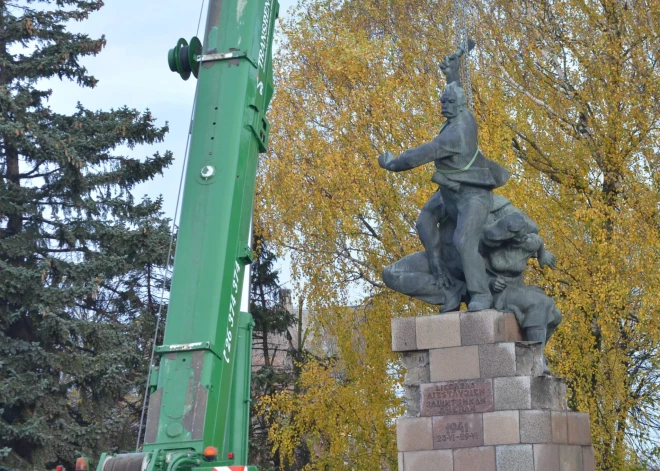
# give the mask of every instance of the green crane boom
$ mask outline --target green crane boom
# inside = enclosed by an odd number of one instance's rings
[[[257,470],[247,466],[247,438],[249,422],[252,317],[240,311],[246,268],[252,260],[250,235],[258,154],[266,150],[269,128],[265,115],[273,93],[272,68],[272,45],[274,25],[280,8],[277,0],[210,0],[204,40],[180,41],[168,56],[170,68],[186,79],[193,73],[199,80],[194,112],[169,306],[163,345],[156,348],[157,361],[150,375],[148,416],[142,453],[102,456],[96,471],[143,470],[155,471],[196,470]],[[79,460],[78,469],[86,469],[86,462]]]

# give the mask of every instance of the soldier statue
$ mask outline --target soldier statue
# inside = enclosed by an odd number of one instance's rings
[[[433,161],[436,169],[431,181],[440,186],[422,209],[417,221],[417,231],[425,251],[412,254],[385,268],[383,278],[386,285],[394,290],[429,303],[443,306],[441,312],[457,311],[464,301],[471,312],[492,308],[513,312],[528,341],[538,341],[545,345],[561,320],[561,315],[554,302],[541,289],[523,284],[523,273],[530,258],[537,258],[541,266],[554,267],[555,257],[546,249],[536,224],[504,197],[493,194],[493,189],[503,186],[509,178],[507,170],[484,156],[478,146],[476,119],[467,106],[465,95],[458,77],[459,58],[466,51],[460,50],[445,58],[441,68],[447,78],[447,85],[441,98],[442,114],[446,119],[434,140],[402,153],[397,159],[388,151],[379,157],[380,167],[396,172],[412,169]]]
[[[447,85],[441,99],[442,113],[446,120],[437,136],[430,142],[405,152],[396,159],[389,151],[379,157],[379,163],[382,168],[396,172],[411,169],[435,161],[436,171],[431,180],[439,185],[439,190],[424,207],[417,222],[418,231],[429,258],[429,266],[439,285],[445,287],[453,282],[443,266],[437,226],[440,212],[439,203],[443,202],[449,223],[454,225],[453,243],[460,256],[469,300],[468,308],[471,312],[491,308],[493,299],[489,289],[484,260],[478,250],[482,231],[493,205],[493,189],[504,185],[510,174],[501,166],[485,157],[478,147],[477,124],[473,114],[467,107],[464,93],[459,81],[453,81]],[[460,299],[455,299],[444,310],[451,310],[458,307]],[[450,59],[446,59],[444,63],[450,63]]]

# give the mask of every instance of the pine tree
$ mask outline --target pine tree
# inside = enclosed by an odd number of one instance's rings
[[[274,267],[276,256],[270,249],[263,237],[258,235],[253,238],[253,244],[257,252],[257,258],[251,267],[251,299],[250,310],[255,322],[255,338],[258,343],[257,345],[263,355],[263,366],[268,367],[272,366],[278,351],[278,347],[272,348],[270,344],[273,336],[289,336],[289,328],[295,325],[296,320],[292,313],[287,311],[280,298],[279,273]]]
[[[153,178],[173,161],[170,153],[138,159],[122,155],[118,148],[161,142],[168,128],[156,126],[153,115],[125,107],[107,112],[86,110],[80,103],[73,115],[58,114],[47,106],[51,91],[39,86],[39,80],[54,78],[76,81],[81,87],[94,87],[97,81],[79,62],[82,58],[100,53],[106,41],[66,31],[67,22],[83,20],[104,5],[100,0],[42,0],[18,2],[0,1],[0,469],[49,469],[60,463],[71,469],[76,456],[83,454],[95,458],[102,451],[130,451],[135,442],[137,420],[158,303],[163,264],[169,241],[168,223],[161,215],[161,199],[135,201],[130,191],[138,184]]]
[[[259,411],[259,404],[262,397],[271,395],[293,385],[295,372],[291,360],[297,354],[300,347],[293,339],[289,329],[295,326],[297,321],[294,315],[287,310],[280,295],[279,273],[274,266],[277,259],[262,236],[254,235],[253,242],[257,257],[251,268],[251,296],[250,311],[255,323],[253,338],[254,366],[252,376],[252,390],[253,406],[251,415],[250,446],[251,463],[257,463],[262,470],[279,469],[280,461],[278,453],[272,453],[267,434],[271,424],[267,417]]]

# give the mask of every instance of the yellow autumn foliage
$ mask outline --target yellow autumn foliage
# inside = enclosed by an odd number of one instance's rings
[[[547,246],[558,258],[555,272],[531,266],[528,282],[544,287],[564,313],[564,320],[548,349],[552,371],[568,380],[570,405],[591,415],[599,471],[630,471],[654,456],[658,433],[658,348],[660,344],[660,162],[658,157],[660,112],[660,0],[541,1],[513,0],[474,0],[468,16],[469,31],[479,44],[473,62],[474,111],[480,125],[480,145],[485,155],[510,169],[513,179],[500,191],[537,222]],[[379,279],[383,267],[420,248],[414,225],[420,208],[435,189],[429,167],[396,174],[379,169],[376,156],[386,150],[398,153],[432,139],[443,120],[438,100],[445,83],[438,64],[456,48],[452,2],[445,0],[304,0],[284,28],[286,38],[276,65],[276,96],[270,118],[272,123],[271,150],[261,164],[258,194],[259,231],[291,257],[293,271],[311,311],[318,353],[322,342],[332,338],[334,357],[317,356],[304,364],[297,388],[263,402],[278,424],[270,431],[273,444],[293,464],[295,447],[304,441],[313,456],[307,470],[397,469],[393,419],[402,413],[399,389],[402,378],[397,357],[390,352],[390,318],[434,312],[432,308],[387,290]],[[361,293],[358,309],[340,308],[354,302],[355,293]]]

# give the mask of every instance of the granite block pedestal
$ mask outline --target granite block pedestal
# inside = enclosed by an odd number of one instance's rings
[[[406,370],[404,385],[406,397],[406,416],[397,420],[397,439],[400,471],[595,471],[588,414],[571,411],[567,407],[565,381],[560,378],[543,375],[541,344],[525,342],[513,314],[490,310],[476,312],[460,312],[392,320],[392,344],[394,352],[402,352],[402,362]]]

